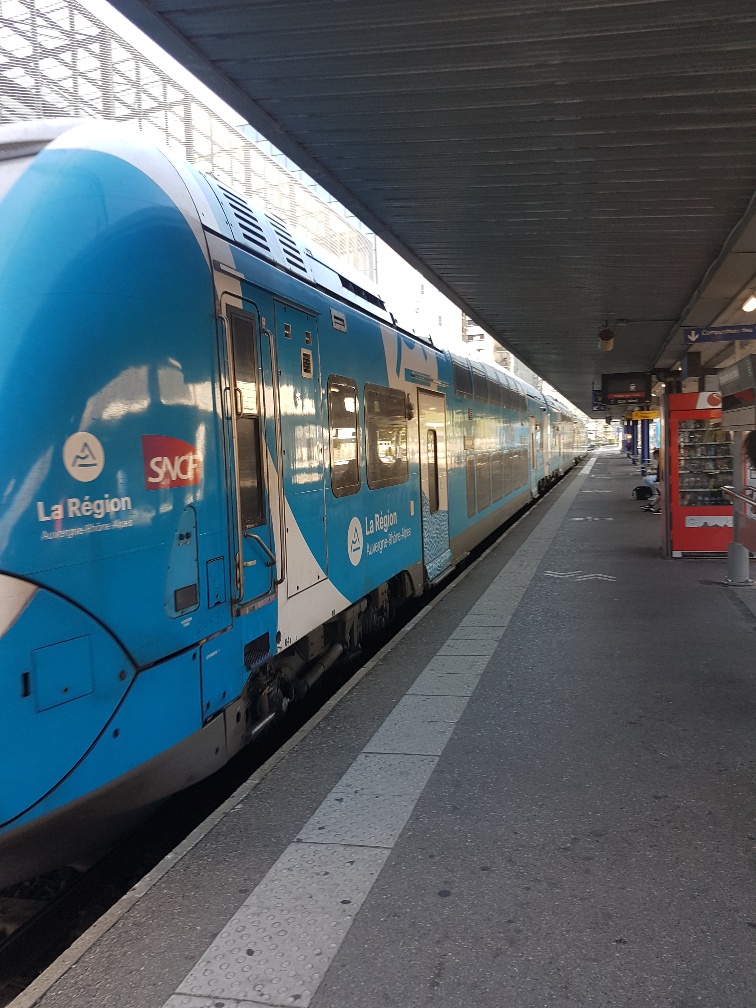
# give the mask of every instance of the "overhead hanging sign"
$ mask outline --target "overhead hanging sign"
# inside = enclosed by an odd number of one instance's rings
[[[632,420],[654,420],[660,418],[660,412],[657,410],[637,410],[632,412],[631,417]]]
[[[750,355],[719,371],[719,381],[722,400],[722,429],[729,430],[752,431],[756,428],[756,355]]]
[[[739,340],[756,340],[756,324],[749,325],[738,325],[715,327],[684,327],[685,344],[689,346],[705,342],[725,342]]]

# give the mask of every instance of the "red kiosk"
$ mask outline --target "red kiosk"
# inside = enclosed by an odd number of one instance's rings
[[[731,431],[722,429],[721,395],[717,392],[696,392],[670,395],[666,398],[662,434],[664,448],[663,469],[666,511],[666,552],[668,556],[679,557],[687,554],[726,553],[733,536],[733,508],[721,487],[733,484],[733,441]]]

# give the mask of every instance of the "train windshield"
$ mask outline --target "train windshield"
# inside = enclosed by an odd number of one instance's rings
[[[78,124],[80,120],[64,117],[57,119],[43,119],[27,121],[11,122],[0,125],[0,200],[2,200],[11,188],[31,164],[36,156],[52,141]]]
[[[0,160],[0,201],[4,198],[6,194],[24,172],[34,159],[34,156],[26,156],[13,158],[6,160]]]

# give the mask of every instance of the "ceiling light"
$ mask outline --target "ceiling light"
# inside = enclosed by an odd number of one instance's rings
[[[742,306],[742,310],[745,312],[753,312],[756,308],[756,295],[751,295],[745,302]]]

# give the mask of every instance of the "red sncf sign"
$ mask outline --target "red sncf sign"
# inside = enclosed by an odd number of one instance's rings
[[[161,435],[144,435],[142,439],[142,446],[146,487],[150,490],[154,490],[199,484],[202,477],[202,458],[195,446],[177,438]]]

